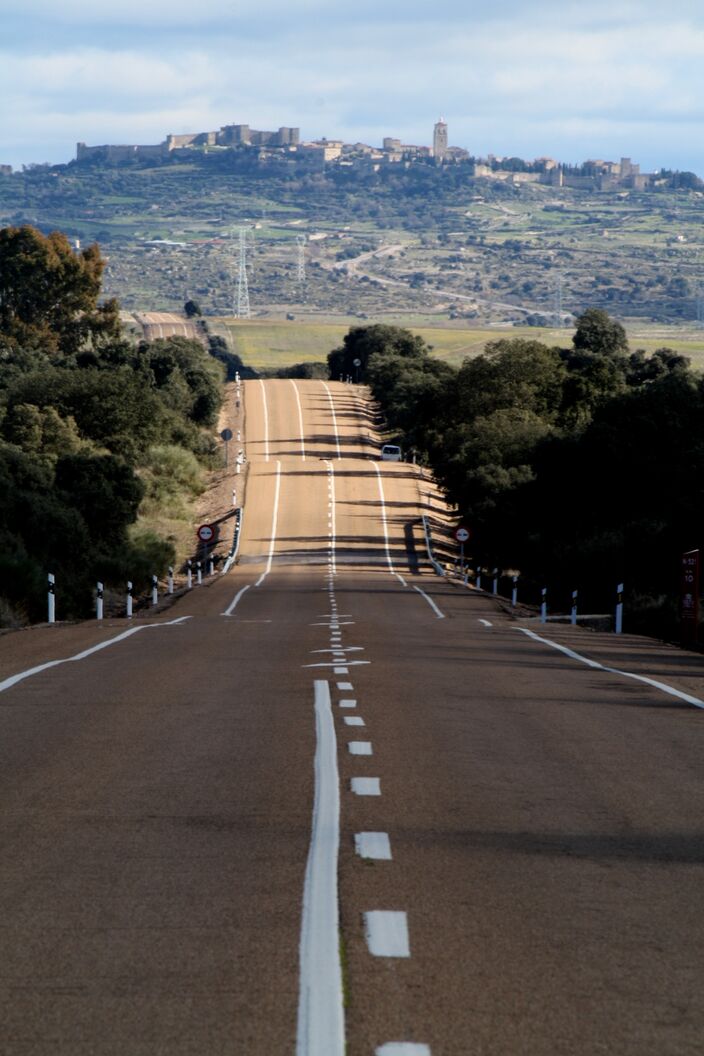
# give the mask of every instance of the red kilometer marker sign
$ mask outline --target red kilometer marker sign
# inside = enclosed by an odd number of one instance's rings
[[[212,541],[215,535],[215,531],[212,525],[205,524],[198,527],[197,535],[200,541],[206,543]]]
[[[696,643],[697,639],[699,616],[700,553],[698,549],[683,554],[681,561],[680,616],[681,626],[681,638],[684,645],[692,645]]]
[[[462,544],[466,543],[470,537],[470,533],[469,529],[464,526],[459,526],[455,529],[454,536],[457,541]]]

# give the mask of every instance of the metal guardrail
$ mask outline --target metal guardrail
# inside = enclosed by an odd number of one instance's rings
[[[227,573],[236,561],[238,556],[243,518],[243,507],[238,507],[235,511],[235,525],[232,545],[227,558],[221,571],[221,575]]]
[[[422,516],[422,521],[426,547],[428,558],[436,574],[440,575],[444,575],[444,570],[433,554],[429,523],[428,517],[424,514]]]

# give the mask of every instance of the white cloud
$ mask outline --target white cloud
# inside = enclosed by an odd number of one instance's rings
[[[633,154],[646,150],[655,159],[661,144],[678,157],[658,157],[659,163],[694,168],[699,149],[687,123],[700,118],[704,48],[704,17],[690,0],[681,1],[673,18],[656,0],[589,4],[504,0],[499,14],[476,1],[440,0],[431,8],[426,0],[339,0],[332,9],[321,0],[260,0],[252,14],[234,0],[126,0],[93,8],[84,0],[0,0],[5,11],[35,22],[76,23],[75,32],[56,31],[51,43],[16,40],[0,52],[0,92],[5,102],[0,127],[0,161],[37,160],[24,152],[33,141],[57,160],[68,160],[76,138],[92,142],[159,142],[167,132],[206,130],[236,120],[258,127],[299,124],[304,136],[330,135],[379,140],[384,133],[429,143],[432,123],[442,111],[449,120],[452,142],[487,151],[535,154],[572,150],[581,135],[583,156],[602,154],[626,128]],[[128,34],[105,31],[109,24],[128,28]],[[668,127],[688,129],[678,139]]]

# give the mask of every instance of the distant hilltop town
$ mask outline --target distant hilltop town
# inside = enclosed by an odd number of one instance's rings
[[[566,165],[546,156],[530,161],[515,157],[474,157],[464,148],[449,145],[447,124],[442,117],[433,126],[432,146],[404,144],[399,138],[385,137],[380,147],[359,142],[349,143],[335,139],[301,140],[299,128],[282,126],[276,131],[256,130],[245,124],[225,124],[218,131],[167,135],[164,141],[155,145],[90,145],[78,142],[75,164],[123,165],[135,162],[159,165],[175,160],[191,160],[196,156],[206,158],[225,158],[233,168],[296,166],[306,171],[322,171],[328,168],[379,170],[386,166],[409,167],[425,163],[440,167],[462,166],[469,176],[482,177],[517,185],[530,183],[581,189],[611,190],[621,188],[642,191],[662,186],[701,187],[701,183],[693,173],[644,173],[628,157],[616,162],[598,159],[586,161],[578,165]],[[11,166],[0,166],[0,174],[11,174]]]

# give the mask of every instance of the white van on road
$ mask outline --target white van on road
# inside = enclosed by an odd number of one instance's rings
[[[385,444],[382,446],[380,458],[384,461],[402,461],[402,452],[399,446],[391,444]]]

